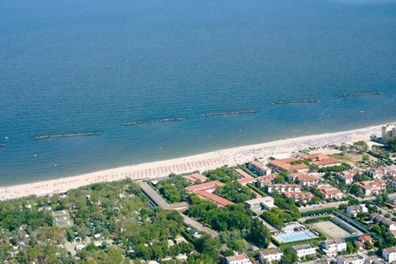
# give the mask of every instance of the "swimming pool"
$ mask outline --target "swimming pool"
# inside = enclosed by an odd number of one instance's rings
[[[280,234],[274,237],[277,239],[277,240],[283,243],[298,241],[305,240],[317,237],[316,235],[311,232],[307,230],[306,231],[302,231],[286,234]]]

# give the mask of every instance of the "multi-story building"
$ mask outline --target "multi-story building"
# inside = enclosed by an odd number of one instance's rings
[[[292,247],[293,249],[296,253],[299,258],[302,258],[308,256],[315,256],[316,254],[316,248],[314,247],[310,244],[303,244],[301,245],[296,245]]]
[[[244,254],[240,254],[238,255],[226,257],[226,263],[229,264],[252,264],[252,263],[248,257]]]
[[[386,183],[383,181],[379,179],[374,179],[376,180],[366,181],[356,182],[355,185],[359,187],[362,191],[365,196],[369,196],[378,194],[384,190],[386,189]]]
[[[396,229],[396,222],[393,221],[387,218],[386,217],[379,214],[373,214],[372,213],[371,218],[374,223],[378,223],[387,227],[389,231],[395,231]]]
[[[315,185],[319,183],[319,179],[316,177],[310,175],[306,173],[294,173],[296,174],[292,174],[293,179],[299,184],[300,184],[304,186],[311,186]]]
[[[259,176],[266,176],[270,174],[271,174],[272,170],[259,162],[255,161],[248,163],[247,168]]]
[[[283,255],[283,252],[278,248],[269,248],[271,249],[262,250],[259,255],[259,257],[260,263],[265,264],[269,264],[273,262],[274,261],[280,261]]]
[[[324,199],[334,199],[338,200],[343,198],[346,195],[343,193],[337,188],[331,185],[327,184],[321,184],[316,187],[319,191]]]
[[[357,253],[359,254],[348,255],[338,256],[336,260],[337,260],[337,264],[365,264],[365,260],[369,257],[363,254],[361,254]]]
[[[359,170],[355,169],[353,169],[351,170],[345,171],[337,173],[335,175],[338,179],[346,184],[352,184],[356,175],[360,173]]]
[[[396,126],[394,125],[384,125],[386,126],[382,126],[381,137],[383,142],[385,142],[392,137],[396,137]]]
[[[300,192],[284,192],[283,195],[288,198],[293,200],[296,202],[300,202],[304,204],[309,203],[312,199],[314,196],[313,194],[309,192],[302,191]]]
[[[368,209],[365,204],[359,204],[361,205],[356,205],[348,206],[347,205],[346,212],[349,216],[355,217],[360,213],[368,213]]]
[[[274,198],[273,198],[269,196],[265,196],[267,197],[263,197],[245,201],[245,207],[249,209],[258,215],[262,213],[262,211],[267,209],[268,210],[273,208],[277,206],[274,205]]]
[[[384,260],[390,263],[394,263],[396,260],[396,247],[389,247],[391,248],[387,248],[383,249],[382,254],[382,258],[383,256]]]
[[[321,250],[328,256],[330,257],[334,257],[338,255],[339,252],[343,252],[346,251],[347,247],[346,243],[345,241],[340,239],[341,240],[327,240],[321,243],[320,246]]]
[[[294,184],[273,184],[269,183],[271,184],[266,184],[265,187],[268,193],[272,193],[273,191],[277,191],[281,193],[288,192],[301,192],[301,188],[300,185]]]

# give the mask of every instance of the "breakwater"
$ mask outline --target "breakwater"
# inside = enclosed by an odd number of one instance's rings
[[[275,105],[290,104],[298,104],[313,103],[317,103],[321,101],[317,99],[304,99],[302,100],[283,100],[275,101],[271,104]]]
[[[251,114],[257,113],[257,110],[252,109],[252,110],[233,111],[225,112],[221,112],[203,113],[202,115],[203,117],[220,116],[234,115]]]
[[[161,119],[154,119],[150,120],[134,121],[128,121],[123,123],[124,127],[125,126],[141,125],[148,124],[160,123],[171,122],[179,122],[185,120],[182,118],[165,118]]]
[[[41,140],[58,138],[62,138],[77,137],[93,136],[97,136],[102,135],[102,132],[100,131],[93,131],[91,132],[81,132],[71,133],[59,134],[55,134],[43,135],[35,136],[35,140]]]
[[[369,96],[374,96],[381,95],[381,93],[379,92],[359,92],[357,93],[345,93],[337,95],[338,98],[350,97],[354,97]]]

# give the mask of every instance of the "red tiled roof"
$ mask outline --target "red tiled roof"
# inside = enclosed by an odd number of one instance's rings
[[[284,194],[287,198],[296,199],[311,199],[315,196],[312,193],[308,192],[284,192]]]
[[[363,181],[355,183],[358,186],[364,189],[369,189],[367,190],[376,189],[386,188],[386,185],[384,181],[377,179],[376,180],[368,181]]]
[[[196,194],[202,198],[208,199],[212,201],[218,205],[218,206],[223,207],[223,206],[233,204],[232,202],[217,195],[203,190],[199,190],[201,191],[197,191]]]
[[[255,178],[253,177],[249,174],[243,170],[241,169],[235,169],[235,172],[241,176],[242,178],[246,178],[253,179]]]
[[[194,185],[186,187],[185,190],[188,192],[195,192],[203,190],[214,189],[217,187],[223,186],[224,184],[218,181],[210,181],[205,183]]]
[[[199,181],[203,182],[207,180],[207,177],[199,173],[193,173],[193,174],[185,176],[183,177],[193,183]]]
[[[255,178],[242,178],[237,180],[241,185],[247,183],[251,183],[255,181]]]
[[[299,181],[304,182],[316,182],[319,180],[316,177],[309,175],[305,173],[298,173],[291,175],[299,180]]]
[[[276,178],[276,174],[269,174],[271,175],[263,176],[256,178],[256,180],[262,183],[268,183],[275,179]]]
[[[292,164],[291,163],[299,161],[298,159],[294,158],[287,158],[285,159],[281,159],[273,160],[269,161],[269,164],[282,170],[287,171],[293,171],[303,169],[307,169],[310,167],[304,163]]]
[[[310,160],[311,160],[313,164],[317,165],[318,166],[322,166],[326,165],[337,164],[341,162],[337,159],[330,156],[326,155],[322,153],[314,153],[312,154],[308,154],[302,157],[305,159]]]
[[[325,194],[332,195],[340,193],[342,193],[339,189],[328,184],[325,184],[321,185],[317,187],[321,192]]]
[[[244,254],[241,254],[237,255],[228,257],[226,258],[230,261],[241,260],[248,259],[248,257]]]

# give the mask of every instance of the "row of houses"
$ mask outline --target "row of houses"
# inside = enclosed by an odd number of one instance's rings
[[[336,264],[361,264],[384,263],[396,263],[396,247],[385,248],[382,252],[382,259],[376,256],[369,256],[363,253],[358,253],[349,255],[339,254],[347,251],[347,246],[345,240],[328,240],[321,243],[320,246],[321,251],[328,257],[332,259],[336,258]],[[279,248],[271,248],[260,251],[259,258],[260,263],[265,264],[276,262],[279,262],[282,258],[284,254]],[[301,245],[295,245],[292,247],[299,259],[309,256],[316,256],[318,248],[314,247],[312,244],[303,244]],[[226,264],[252,264],[251,260],[244,254],[238,254],[240,255],[231,256],[226,258]],[[324,260],[316,261],[313,263],[330,263],[330,260]]]
[[[337,159],[322,153],[314,153],[305,155],[300,158],[296,158],[292,157],[283,159],[274,159],[269,161],[268,165],[276,171],[280,172],[284,171],[292,173],[299,172],[306,172],[310,169],[309,163],[321,168],[332,166],[337,166],[341,165],[341,161]]]

